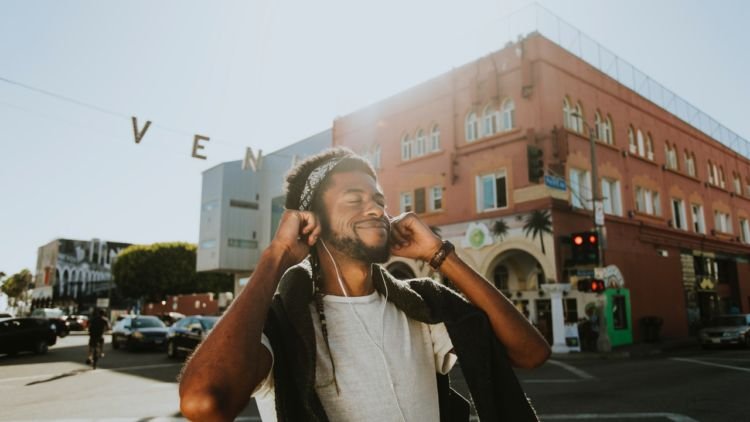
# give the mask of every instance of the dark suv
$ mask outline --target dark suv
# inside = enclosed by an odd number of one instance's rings
[[[208,334],[220,317],[212,316],[197,316],[189,316],[182,319],[177,322],[169,328],[167,343],[167,353],[170,358],[175,358],[192,353]]]

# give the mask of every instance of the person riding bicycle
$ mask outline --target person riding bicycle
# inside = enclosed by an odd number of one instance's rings
[[[93,358],[94,350],[98,346],[99,357],[103,356],[103,349],[104,339],[103,337],[106,330],[110,329],[110,325],[109,321],[105,316],[104,310],[100,309],[95,311],[94,315],[89,324],[88,330],[89,332],[89,343],[88,356],[85,364],[90,364]]]

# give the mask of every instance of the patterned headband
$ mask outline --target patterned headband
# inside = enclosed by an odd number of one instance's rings
[[[344,159],[348,157],[348,156],[334,158],[322,164],[313,170],[309,175],[300,198],[299,210],[304,211],[309,211],[310,209],[313,197],[318,187],[328,174],[332,170]]]

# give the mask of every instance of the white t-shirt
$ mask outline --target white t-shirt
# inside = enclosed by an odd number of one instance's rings
[[[456,362],[456,356],[450,352],[453,347],[444,324],[431,325],[412,320],[377,292],[367,296],[348,298],[328,295],[323,298],[330,346],[335,364],[336,377],[340,391],[339,395],[333,382],[330,358],[321,332],[319,319],[313,303],[309,306],[315,328],[317,349],[315,389],[330,421],[403,421],[407,421],[439,421],[439,410],[436,373],[447,374]],[[276,421],[273,373],[272,369],[253,394],[264,422]],[[262,342],[273,355],[273,350],[264,334]],[[382,345],[384,339],[383,354],[376,345]],[[382,356],[387,362],[387,372]]]

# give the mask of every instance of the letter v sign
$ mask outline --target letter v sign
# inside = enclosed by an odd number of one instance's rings
[[[149,127],[150,127],[151,121],[147,121],[142,130],[140,132],[138,129],[137,118],[134,116],[132,116],[133,129],[135,138],[135,144],[139,144]]]

